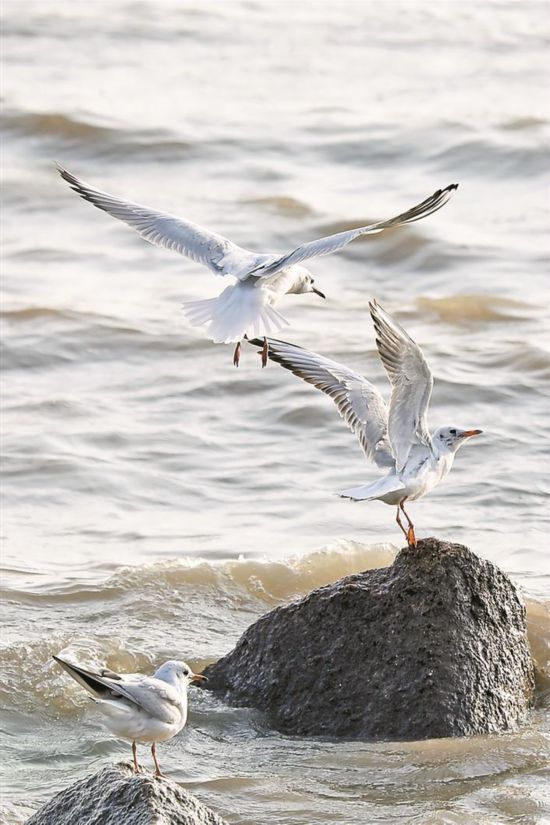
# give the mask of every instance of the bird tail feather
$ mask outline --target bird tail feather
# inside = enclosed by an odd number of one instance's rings
[[[228,287],[216,298],[202,300],[185,303],[183,307],[184,314],[193,327],[206,325],[209,338],[216,343],[227,343],[239,341],[246,335],[250,337],[262,337],[270,335],[288,325],[288,321],[270,304],[266,302],[264,291],[258,288],[244,289],[240,283]]]
[[[373,500],[381,498],[389,493],[396,492],[404,488],[400,481],[394,477],[384,477],[369,484],[346,489],[340,492],[339,495],[344,498],[348,498],[356,501],[365,500]]]

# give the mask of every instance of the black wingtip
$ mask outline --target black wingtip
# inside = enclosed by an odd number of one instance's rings
[[[305,349],[299,345],[286,341],[269,337],[266,338],[269,347],[278,345],[289,346],[299,350]],[[246,342],[254,346],[261,347],[263,348],[264,344],[264,339],[254,338],[256,339],[248,339],[247,337]]]
[[[66,181],[73,190],[78,194],[85,199],[90,200],[90,199],[86,194],[86,190],[83,189],[81,183],[74,175],[61,165],[56,162],[56,167],[58,172],[62,179]]]
[[[77,182],[73,175],[59,163],[56,160],[55,164],[57,171],[63,180],[64,179],[73,189],[77,184]]]
[[[71,667],[71,666],[60,657],[52,654],[52,659],[60,666],[65,670]]]
[[[379,312],[387,314],[385,310],[377,300],[376,298],[373,298],[372,301],[369,301],[369,307],[371,316],[375,324],[380,322],[379,316]]]
[[[439,198],[446,193],[450,193],[458,189],[459,184],[454,183],[444,187],[446,188],[436,190],[433,195],[432,198],[438,199]]]

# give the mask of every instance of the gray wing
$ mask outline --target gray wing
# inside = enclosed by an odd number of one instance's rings
[[[181,713],[181,698],[176,689],[172,686],[158,679],[143,676],[142,678],[123,683],[124,695],[147,712],[151,716],[167,723],[173,722],[175,710]],[[117,688],[120,683],[116,683]]]
[[[378,351],[392,387],[389,409],[388,424],[388,436],[396,463],[397,473],[402,470],[407,460],[412,447],[419,444],[431,448],[432,442],[427,426],[427,411],[433,385],[433,377],[428,365],[419,347],[406,332],[380,305],[374,301],[369,305],[375,329]]]
[[[173,711],[168,705],[179,707],[179,698],[175,690],[169,685],[149,677],[144,677],[137,674],[129,676],[115,674],[111,676],[103,675],[112,672],[103,670],[98,674],[66,661],[57,656],[53,656],[54,660],[76,681],[94,697],[101,700],[111,700],[124,699],[164,722],[173,722]]]
[[[387,436],[387,409],[384,400],[378,391],[367,379],[343,365],[293,344],[269,338],[269,358],[322,391],[332,398],[348,427],[355,433],[366,456],[380,467],[394,467],[394,461]],[[249,342],[253,345],[262,347],[264,342],[256,339]]]
[[[239,279],[244,279],[253,268],[267,259],[271,260],[272,256],[258,254],[242,248],[225,238],[189,221],[179,219],[169,214],[157,211],[136,203],[125,201],[91,186],[76,177],[59,165],[56,165],[59,173],[75,192],[98,208],[129,225],[150,243],[175,251],[207,266],[217,275],[232,275]]]
[[[439,190],[419,204],[401,214],[389,219],[359,228],[342,232],[303,244],[287,254],[275,258],[271,257],[267,262],[259,264],[252,272],[256,277],[266,277],[284,268],[312,258],[331,254],[338,251],[357,238],[363,235],[378,233],[388,228],[410,223],[420,220],[434,213],[444,206],[458,187],[458,184],[451,184],[444,189]]]

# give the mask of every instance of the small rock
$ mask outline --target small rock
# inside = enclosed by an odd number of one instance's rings
[[[265,615],[245,632],[233,651],[205,670],[209,680],[204,687],[218,693],[229,704],[263,710],[272,726],[284,733],[365,740],[376,739],[405,740],[490,733],[514,729],[527,713],[534,694],[534,671],[526,634],[525,609],[511,580],[492,563],[481,559],[464,546],[430,538],[400,552],[391,566],[349,576]]]
[[[135,775],[130,764],[121,763],[106,768],[72,785],[59,793],[27,820],[27,825],[228,825],[225,821],[172,781],[143,774]]]

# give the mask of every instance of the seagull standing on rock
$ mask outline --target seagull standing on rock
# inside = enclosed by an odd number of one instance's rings
[[[151,750],[155,766],[155,776],[162,776],[156,754],[156,743],[169,740],[182,730],[187,720],[187,688],[192,682],[206,681],[206,677],[193,672],[185,662],[172,660],[165,663],[150,677],[139,674],[118,674],[105,668],[97,673],[70,663],[58,656],[52,658],[76,681],[87,690],[91,698],[103,713],[105,726],[116,736],[132,742],[134,770],[137,774],[140,768],[137,759],[137,742],[151,743]]]
[[[233,358],[235,366],[239,364],[242,339],[263,335],[262,366],[266,366],[268,354],[267,336],[289,324],[275,306],[285,294],[314,293],[325,299],[325,294],[316,288],[313,276],[302,264],[305,260],[335,253],[360,236],[379,233],[385,229],[414,222],[433,214],[448,201],[458,184],[451,184],[405,212],[392,218],[355,229],[348,230],[306,243],[285,254],[257,253],[243,248],[214,232],[190,222],[136,203],[123,200],[91,186],[58,165],[59,173],[75,192],[98,208],[131,226],[145,239],[152,243],[175,251],[205,265],[217,276],[232,276],[237,282],[228,286],[215,298],[184,303],[184,313],[192,326],[206,326],[209,338],[216,343],[236,343]]]
[[[407,333],[377,302],[373,301],[369,306],[374,325],[379,356],[386,371],[391,387],[389,409],[375,386],[364,377],[343,365],[290,343],[269,339],[269,358],[329,395],[336,404],[341,416],[358,438],[365,455],[379,467],[388,471],[386,475],[372,483],[344,490],[339,495],[356,501],[376,499],[397,507],[396,521],[405,535],[409,546],[416,546],[414,526],[404,507],[405,503],[423,497],[441,481],[451,469],[457,450],[471,438],[482,433],[480,429],[461,429],[457,427],[440,427],[430,434],[427,424],[427,412],[433,385],[432,374],[420,348]],[[407,527],[402,526],[401,513],[407,519]],[[249,343],[259,346],[263,343],[257,339]]]

